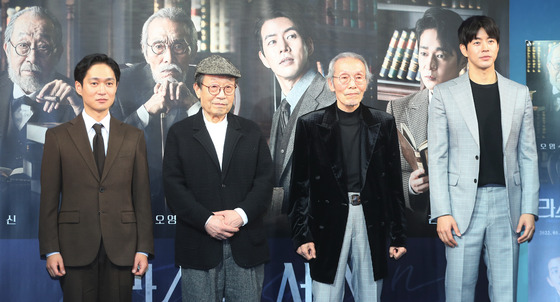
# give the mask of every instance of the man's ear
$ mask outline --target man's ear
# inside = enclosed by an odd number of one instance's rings
[[[259,57],[264,66],[270,69],[271,68],[269,63],[268,62],[267,58],[265,56],[262,51],[259,51]]]
[[[467,46],[463,44],[460,44],[460,48],[462,55],[468,59],[468,57]]]
[[[310,38],[308,38],[306,42],[307,47],[308,57],[312,55],[314,52],[314,44],[312,39]]]
[[[196,95],[199,100],[200,98],[200,88],[196,82],[194,83],[193,84],[193,90],[194,90]]]
[[[82,96],[82,84],[80,82],[76,81],[75,82],[75,87],[76,93],[81,96]]]
[[[329,87],[329,89],[333,92],[335,92],[335,86],[334,88],[333,78],[328,78],[327,80]]]

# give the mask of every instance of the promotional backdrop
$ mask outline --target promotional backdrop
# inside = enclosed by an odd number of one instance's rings
[[[3,22],[20,9],[35,5],[47,8],[61,23],[64,48],[55,70],[72,81],[72,71],[77,61],[90,52],[103,52],[113,57],[123,66],[146,62],[140,48],[141,27],[148,17],[160,8],[174,6],[190,11],[199,35],[199,51],[189,64],[194,65],[212,53],[218,53],[229,58],[242,72],[235,110],[239,115],[256,121],[267,135],[270,131],[272,115],[279,102],[280,88],[272,72],[263,65],[258,55],[259,47],[253,35],[254,25],[261,12],[273,6],[275,1],[257,0],[128,1],[44,1],[2,1]],[[399,79],[397,71],[379,75],[393,35],[397,31],[397,42],[405,48],[417,21],[428,8],[436,6],[454,10],[464,19],[472,15],[488,15],[497,20],[501,30],[500,51],[496,69],[504,76],[509,76],[509,0],[490,1],[372,0],[308,0],[299,1],[312,32],[314,51],[310,57],[314,69],[325,73],[330,59],[342,51],[352,51],[365,55],[376,78],[370,87],[366,103],[382,110],[390,100],[418,91],[421,85],[414,77]],[[41,132],[44,128],[39,127],[38,132],[28,132],[25,151],[17,160],[21,165],[0,167],[0,267],[3,277],[0,283],[0,294],[3,300],[12,301],[61,300],[61,291],[58,282],[50,279],[45,269],[45,261],[40,259],[37,236],[40,185],[38,181],[41,153]],[[444,301],[445,252],[442,243],[434,235],[409,238],[408,255],[398,261],[390,260],[389,275],[384,281],[382,301]],[[162,194],[153,196],[156,255],[146,276],[135,281],[134,301],[180,301],[180,271],[174,264],[173,242],[175,218],[166,207]],[[549,292],[547,260],[535,254],[533,247],[559,251],[558,246],[549,246],[558,236],[559,199],[557,186],[547,164],[554,155],[552,148],[558,148],[558,141],[542,136],[538,143],[542,152],[540,165],[543,187],[540,204],[541,218],[537,224],[537,234],[530,246],[531,301],[543,301],[541,287]],[[271,260],[266,267],[263,301],[311,301],[311,281],[307,264],[294,251],[289,237],[271,227],[269,241]],[[481,284],[476,301],[488,301],[486,285]],[[527,74],[527,82],[530,88],[539,92],[533,85],[546,86],[546,78],[532,84]],[[546,110],[546,104],[536,104],[535,116]],[[191,67],[185,83],[192,88],[193,75]],[[2,55],[2,71],[8,70],[6,59]],[[347,287],[347,301],[352,301],[351,290]],[[1,153],[0,161],[7,161],[9,155]],[[541,70],[544,75],[545,64],[541,56]],[[542,47],[549,47],[553,42],[545,41]],[[483,267],[479,278],[485,280]],[[147,148],[161,148],[161,143]],[[2,39],[6,23],[2,23]]]

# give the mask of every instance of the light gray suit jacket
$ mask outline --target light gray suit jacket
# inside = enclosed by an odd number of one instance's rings
[[[471,86],[467,72],[464,75],[436,86],[429,108],[429,122],[428,129],[431,214],[433,218],[445,215],[452,215],[458,224],[459,230],[462,234],[468,229],[476,199],[480,150],[478,126]],[[504,172],[509,204],[510,223],[515,231],[521,214],[529,213],[537,216],[539,187],[538,168],[532,105],[527,87],[512,81],[497,73],[499,87],[504,159]]]

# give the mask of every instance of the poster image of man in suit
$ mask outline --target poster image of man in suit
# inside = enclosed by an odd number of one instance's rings
[[[460,52],[468,59],[468,72],[457,78],[436,86],[429,108],[428,139],[429,148],[430,200],[432,217],[436,219],[438,236],[446,246],[447,266],[445,280],[446,301],[473,301],[480,260],[482,255],[488,268],[489,294],[491,301],[516,301],[519,245],[530,240],[535,232],[535,218],[538,214],[539,182],[536,144],[533,120],[533,110],[528,88],[501,76],[494,68],[499,49],[500,31],[493,19],[486,16],[474,16],[464,20],[459,29]]]
[[[361,104],[365,92],[372,75],[363,56],[346,51],[334,57],[330,63],[327,78],[330,90],[336,93],[336,103],[305,115],[298,119],[295,142],[290,195],[291,208],[289,215],[293,232],[292,241],[297,253],[309,261],[314,301],[343,301],[347,263],[352,271],[351,283],[355,301],[380,301],[383,279],[388,273],[387,256],[398,259],[407,252],[406,243],[404,209],[397,131],[393,116]]]
[[[418,92],[390,102],[387,107],[387,111],[393,115],[398,128],[402,131],[401,124],[405,124],[411,132],[417,145],[427,140],[428,114],[428,106],[433,94],[433,90],[436,85],[457,77],[467,62],[460,53],[457,31],[463,20],[458,14],[450,10],[439,8],[429,8],[417,22],[415,31],[418,37],[419,53],[418,58],[422,84],[425,88]],[[409,237],[433,237],[437,236],[435,224],[430,224],[429,209],[429,177],[424,169],[418,169],[414,171],[401,153],[401,164],[403,180],[403,188],[406,207],[405,211],[407,219]]]
[[[150,174],[153,216],[163,216],[167,219],[169,213],[165,204],[162,180],[162,160],[167,132],[172,124],[198,112],[200,108],[200,104],[185,83],[189,64],[197,53],[197,33],[189,14],[179,8],[169,7],[158,10],[146,20],[143,26],[140,44],[145,61],[123,69],[121,80],[114,105],[110,112],[117,118],[144,131],[147,144],[148,160]],[[173,233],[171,228],[156,224],[155,232],[156,237],[169,236]]]
[[[329,105],[335,102],[335,95],[328,89],[324,77],[318,72],[313,69],[309,59],[315,49],[309,26],[304,18],[304,12],[297,10],[293,3],[289,2],[264,12],[255,25],[255,35],[260,48],[258,54],[263,65],[272,70],[282,90],[282,100],[273,115],[269,144],[274,164],[275,192],[269,215],[272,218],[277,218],[275,228],[278,234],[289,233],[287,217],[279,214],[286,214],[288,210],[288,202],[296,121],[301,116],[312,111]]]
[[[83,98],[84,111],[72,120],[54,128],[47,130],[41,170],[41,198],[39,228],[40,257],[46,257],[46,268],[51,277],[59,279],[65,301],[132,301],[133,276],[142,276],[148,268],[148,256],[154,254],[148,171],[145,140],[142,131],[115,119],[109,113],[109,108],[113,104],[121,72],[116,62],[102,53],[85,56],[77,65],[74,72],[76,92]]]

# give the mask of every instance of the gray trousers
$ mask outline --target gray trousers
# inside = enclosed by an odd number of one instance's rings
[[[475,290],[478,274],[480,256],[483,254],[487,269],[489,284],[489,296],[492,302],[511,302],[516,301],[519,244],[517,242],[518,237],[512,228],[509,215],[509,202],[507,198],[507,191],[505,187],[483,187],[478,189],[475,206],[469,227],[460,237],[453,236],[459,246],[452,248],[446,246],[446,252],[447,264],[445,282],[446,301],[461,302],[470,302],[474,301]],[[514,226],[519,222],[515,221]]]
[[[373,268],[366,227],[362,206],[360,205],[355,206],[349,205],[349,213],[337,269],[333,285],[319,282],[314,280],[312,285],[313,295],[313,301],[320,302],[327,302],[325,301],[338,302],[343,301],[344,296],[346,269],[347,263],[351,271],[351,286],[355,301],[380,301],[382,286],[382,280],[374,281]]]
[[[258,302],[261,300],[261,296],[264,278],[264,263],[251,268],[243,268],[237,265],[233,258],[230,245],[228,240],[223,240],[223,260],[217,267],[207,270],[200,270],[185,268],[181,268],[182,278],[181,276],[182,302],[222,302],[225,297],[225,301]]]

